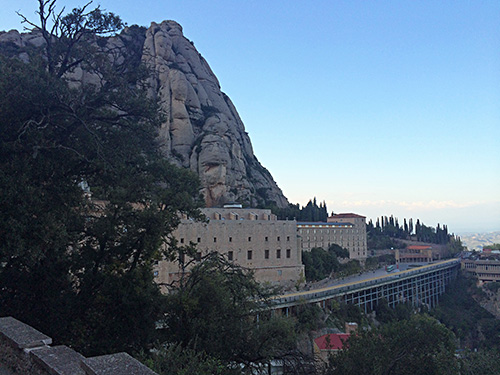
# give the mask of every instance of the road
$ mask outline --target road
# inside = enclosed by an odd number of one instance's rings
[[[331,286],[339,285],[354,282],[358,282],[362,281],[376,277],[383,276],[391,274],[396,274],[399,272],[407,270],[410,264],[399,264],[399,268],[397,268],[391,272],[386,271],[385,267],[383,267],[373,271],[369,271],[359,274],[349,276],[344,278],[338,279],[327,279],[312,283],[308,283],[299,291],[306,291],[315,289],[319,289]],[[411,263],[411,265],[419,264],[421,267],[430,263]]]

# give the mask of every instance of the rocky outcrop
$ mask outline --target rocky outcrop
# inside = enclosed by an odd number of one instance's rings
[[[108,39],[107,44],[125,48],[129,54],[138,54],[143,63],[150,69],[151,74],[149,79],[150,95],[158,99],[164,114],[164,121],[161,127],[160,136],[163,153],[169,160],[178,165],[190,169],[199,175],[207,206],[215,206],[230,202],[239,202],[249,206],[256,206],[274,201],[280,208],[286,206],[288,202],[268,171],[260,163],[254,154],[248,134],[231,100],[221,91],[219,83],[208,64],[195,48],[192,42],[183,36],[182,27],[174,21],[165,21],[160,24],[152,23],[148,30],[135,28],[133,33],[128,29],[124,30],[120,36]],[[29,43],[44,43],[37,36],[12,31],[0,34],[0,43],[23,46]],[[74,73],[79,80],[91,79],[82,71]]]
[[[177,164],[190,169],[197,173],[200,177],[208,206],[237,201],[253,206],[266,200],[275,202],[280,206],[286,205],[287,201],[269,173],[259,162],[253,152],[250,140],[242,122],[231,100],[221,91],[219,83],[206,61],[197,51],[192,43],[182,35],[182,27],[174,21],[165,21],[160,24],[153,23],[147,31],[143,49],[143,60],[154,73],[151,79],[151,94],[159,98],[167,120],[162,124],[161,135],[165,154]]]

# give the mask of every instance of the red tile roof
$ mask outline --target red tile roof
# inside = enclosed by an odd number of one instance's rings
[[[407,249],[414,250],[421,250],[432,249],[432,246],[418,245],[410,245],[412,246],[408,246]]]
[[[320,350],[338,350],[343,348],[345,342],[346,342],[350,335],[345,333],[341,334],[326,334],[315,339],[314,341]]]

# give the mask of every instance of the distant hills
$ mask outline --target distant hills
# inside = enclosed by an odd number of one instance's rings
[[[500,231],[494,231],[496,232],[478,233],[471,233],[460,235],[460,238],[464,246],[466,246],[470,250],[481,250],[485,247],[494,243],[500,243]]]

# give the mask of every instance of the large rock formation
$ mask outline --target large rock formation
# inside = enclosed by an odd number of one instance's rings
[[[268,171],[263,167],[254,155],[249,137],[239,116],[229,97],[222,92],[218,81],[207,63],[188,39],[183,36],[182,27],[174,21],[165,21],[160,24],[153,23],[145,32],[143,28],[125,29],[120,36],[107,39],[107,44],[123,48],[128,53],[137,54],[151,71],[150,84],[150,95],[159,99],[165,119],[160,132],[163,152],[167,158],[177,165],[191,169],[199,175],[208,207],[230,202],[238,202],[251,206],[255,206],[273,201],[280,207],[286,206],[288,202]],[[44,43],[38,35],[27,34],[19,34],[16,30],[0,34],[0,43],[21,46]],[[82,80],[91,80],[87,73],[75,71],[75,76]]]

